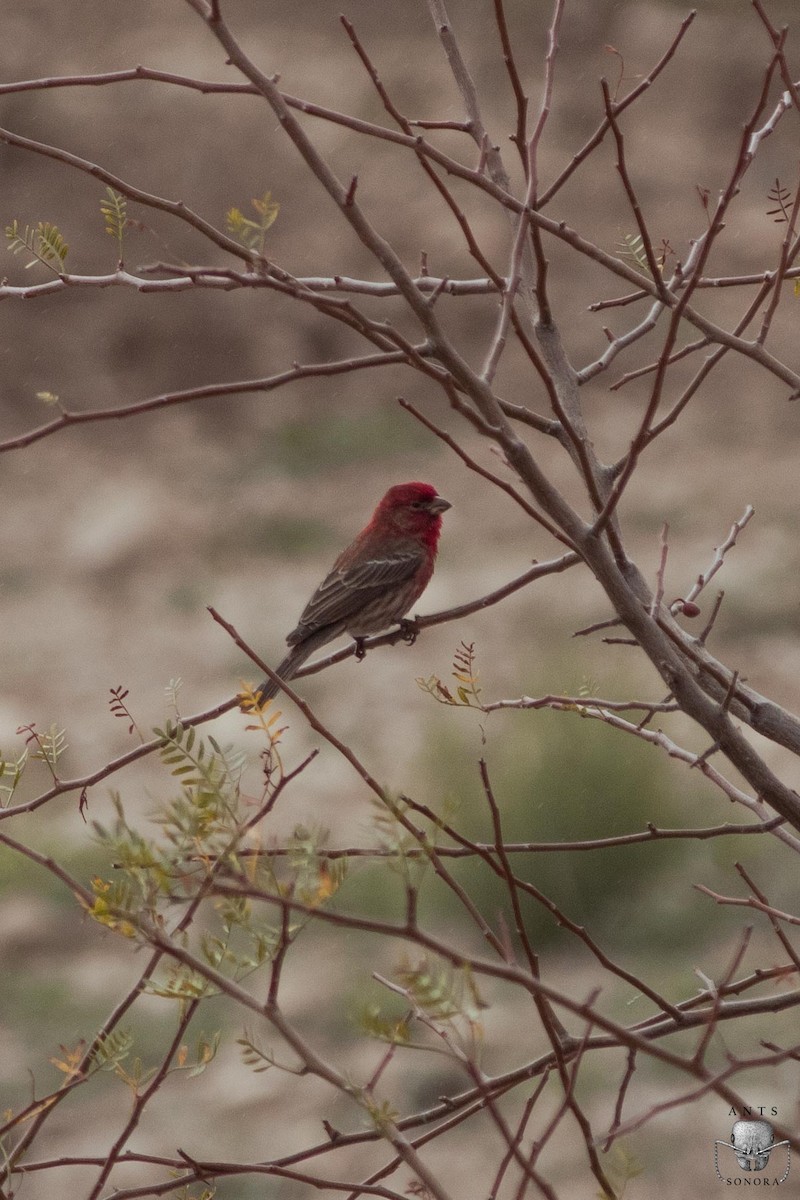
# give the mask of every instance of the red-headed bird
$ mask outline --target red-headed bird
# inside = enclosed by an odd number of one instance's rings
[[[419,481],[392,486],[380,501],[369,523],[338,557],[331,570],[314,592],[302,613],[296,627],[286,638],[290,651],[275,672],[288,682],[312,653],[346,631],[356,640],[379,632],[400,621],[423,592],[433,573],[441,527],[441,515],[452,506],[430,485]],[[255,691],[260,705],[275,696],[280,689],[268,678]]]

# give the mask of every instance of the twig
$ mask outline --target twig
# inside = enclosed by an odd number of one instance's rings
[[[659,565],[656,577],[656,587],[651,604],[650,614],[654,619],[663,600],[665,583],[664,579],[668,554],[668,543],[669,525],[665,522],[662,528],[661,539],[661,551]]]
[[[779,262],[774,274],[774,281],[769,300],[765,308],[761,325],[756,339],[758,343],[763,344],[767,337],[780,300],[781,289],[786,276],[787,266],[792,256],[792,246],[794,241],[795,253],[798,247],[797,230],[797,220],[800,209],[800,186],[796,186],[794,199],[781,246]]]
[[[489,481],[512,498],[523,510],[530,517],[549,532],[556,540],[571,548],[569,539],[528,502],[513,486],[481,465],[465,451],[455,439],[408,401],[401,397],[398,403],[453,450],[458,455],[468,468]]]
[[[703,1064],[706,1053],[717,1027],[717,1016],[722,1000],[719,988],[715,986],[713,990],[712,1007],[710,1018],[702,1030],[694,1055],[694,1060],[699,1066]],[[743,930],[738,944],[735,950],[728,967],[723,976],[720,987],[723,988],[730,984],[747,950],[753,931],[752,926],[748,926]]]
[[[4,128],[0,128],[0,142],[53,159],[89,175],[140,204],[173,216],[196,230],[214,244],[243,261],[250,263],[254,261],[254,255],[239,242],[223,233],[185,205],[182,201],[173,201],[145,191],[98,165],[60,148],[22,136]]]
[[[731,800],[741,804],[760,818],[766,820],[770,819],[769,811],[761,801],[748,795],[713,767],[704,756],[693,753],[678,745],[661,730],[653,730],[626,720],[607,708],[595,708],[590,705],[582,706],[580,700],[574,698],[564,705],[555,700],[544,705],[558,711],[576,713],[583,717],[599,720],[617,729],[628,733],[664,750],[670,756],[698,770],[726,795]],[[515,700],[499,701],[483,706],[483,711],[489,712],[504,708],[511,709],[542,706],[541,701],[530,701],[525,697]],[[776,824],[775,835],[796,851],[800,852],[800,838]],[[718,748],[718,743],[713,743],[714,749]]]
[[[386,793],[383,788],[358,758],[354,751],[333,734],[316,716],[308,703],[294,691],[288,682],[275,673],[269,665],[264,662],[244,640],[232,624],[227,621],[210,605],[208,610],[212,617],[229,635],[235,643],[272,682],[278,684],[280,689],[300,710],[311,728],[325,738],[354,769],[356,773],[373,793],[383,801]]]
[[[654,82],[675,55],[683,38],[697,15],[696,10],[692,10],[684,19],[668,48],[648,74],[624,97],[616,103],[615,110],[618,115],[637,100]],[[609,128],[607,116],[595,132],[578,152],[572,158],[569,164],[544,193],[540,196],[540,205],[545,206],[562,187],[576,170],[602,141]]]
[[[596,534],[605,527],[636,467],[640,454],[647,444],[650,427],[660,403],[665,375],[682,316],[684,316],[697,279],[701,275],[716,238],[723,228],[725,213],[738,191],[741,179],[751,164],[754,151],[751,147],[751,137],[765,105],[771,83],[778,61],[774,56],[764,74],[760,92],[750,117],[745,125],[740,144],[739,154],[731,176],[716,206],[707,234],[698,240],[699,250],[693,270],[670,314],[670,322],[647,406],[610,495],[594,524],[593,530]],[[659,297],[667,299],[666,293],[658,289]]]
[[[527,148],[527,159],[528,187],[526,197],[526,207],[529,211],[539,204],[539,176],[538,163],[539,151],[544,130],[551,111],[555,74],[555,64],[558,46],[558,40],[565,0],[555,0],[552,17],[547,36],[547,47],[545,57],[545,75],[541,104],[536,123]],[[535,292],[538,309],[537,327],[552,330],[554,326],[553,317],[547,285],[548,264],[543,245],[541,228],[533,222],[530,229],[536,266]],[[565,413],[561,418],[569,432],[574,425]],[[580,447],[576,444],[576,450],[586,472],[589,465],[588,458],[580,458]],[[590,471],[586,477],[591,493],[593,484],[593,475]]]
[[[733,523],[726,539],[714,551],[714,556],[709,566],[699,574],[695,582],[683,599],[673,602],[669,609],[673,612],[679,612],[685,602],[694,602],[711,580],[723,566],[726,555],[736,544],[739,533],[744,529],[754,515],[755,511],[754,507],[748,504],[740,518]],[[704,636],[700,639],[704,642],[708,631],[704,631]]]
[[[290,369],[262,378],[207,385],[162,394],[149,399],[111,408],[80,411],[61,409],[58,417],[23,434],[0,441],[0,453],[26,448],[36,442],[72,426],[127,419],[169,407],[225,396],[267,393],[301,379],[331,376],[384,366],[389,366],[408,361],[407,352],[400,350],[389,350],[382,353],[312,364],[294,364]],[[419,353],[426,354],[425,345],[414,348]]]
[[[768,913],[774,931],[778,940],[797,970],[800,971],[800,956],[795,950],[790,940],[777,919]],[[751,876],[740,862],[735,862],[734,867],[751,889],[755,897],[760,901],[762,905],[769,906],[769,902],[766,895],[756,886]]]
[[[479,770],[483,791],[489,807],[495,839],[494,848],[499,867],[494,867],[497,873],[505,882],[512,908],[515,926],[532,978],[540,978],[539,962],[528,935],[519,899],[518,883],[504,849],[504,842],[500,812],[494,796],[486,760],[482,757],[479,761]],[[552,1008],[543,997],[534,994],[533,999],[554,1053],[558,1074],[566,1091],[567,1079],[563,1051],[565,1046],[571,1046],[574,1041]]]
[[[503,0],[494,0],[495,17],[503,53],[503,59],[514,96],[516,108],[516,128],[511,137],[517,147],[523,167],[526,172],[528,168],[526,148],[527,144],[526,124],[528,99],[524,92],[517,67],[512,43],[509,33]]]
[[[636,1050],[629,1049],[626,1060],[626,1069],[617,1096],[613,1119],[603,1146],[603,1153],[608,1153],[615,1139],[622,1120],[622,1112],[626,1096],[636,1068]]]
[[[629,174],[626,160],[624,138],[617,120],[617,109],[611,98],[607,81],[603,78],[601,85],[606,116],[615,141],[617,152],[617,168],[636,223],[650,274],[656,285],[659,299],[663,299],[665,289],[661,271],[655,256],[649,231],[641,209],[641,205]]]
[[[742,898],[725,896],[701,884],[694,884],[695,889],[714,900],[717,904],[725,906],[746,907],[754,909],[767,915],[773,923],[781,921],[800,927],[800,917],[780,910],[754,897]]]
[[[783,823],[783,818],[778,816],[755,824],[724,823],[716,826],[678,829],[667,829],[648,823],[646,830],[633,833],[579,841],[525,842],[504,842],[504,850],[508,855],[541,853],[568,853],[601,850],[662,840],[706,840],[723,836],[760,835],[771,831]],[[324,858],[331,860],[353,858],[395,858],[398,851],[377,847],[351,846],[347,847],[325,847]],[[492,843],[474,842],[465,839],[455,846],[436,845],[436,854],[443,858],[465,858],[490,855],[494,847]],[[291,848],[277,846],[266,849],[240,849],[239,857],[284,857],[295,853]],[[412,858],[418,858],[427,852],[423,849],[410,847],[403,853]],[[452,836],[451,828],[440,822],[430,815],[436,826]],[[422,812],[423,808],[413,801],[415,809]]]

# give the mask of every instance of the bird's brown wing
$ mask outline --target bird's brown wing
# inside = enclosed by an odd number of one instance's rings
[[[379,594],[388,586],[396,585],[412,577],[419,568],[424,555],[423,549],[413,547],[391,556],[371,558],[348,566],[335,567],[318,586],[302,613],[297,626],[287,638],[290,645],[300,641],[320,628],[344,623],[361,612],[373,593]]]

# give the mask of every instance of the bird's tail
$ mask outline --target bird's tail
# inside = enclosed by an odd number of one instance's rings
[[[302,665],[313,651],[314,647],[302,644],[292,648],[284,659],[275,669],[276,674],[286,681],[291,680]],[[280,691],[278,684],[269,678],[265,678],[255,692],[259,707],[263,706],[266,702],[274,697]]]
[[[285,658],[275,669],[275,673],[287,682],[292,679],[300,668],[313,653],[337,634],[340,630],[331,631],[330,627],[326,627],[306,637],[296,645],[292,646]],[[279,687],[272,679],[267,678],[260,684],[255,693],[260,707],[279,693]]]

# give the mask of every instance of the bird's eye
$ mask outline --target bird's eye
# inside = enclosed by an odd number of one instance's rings
[[[420,500],[411,502],[411,508],[419,509],[425,507],[425,502]]]

